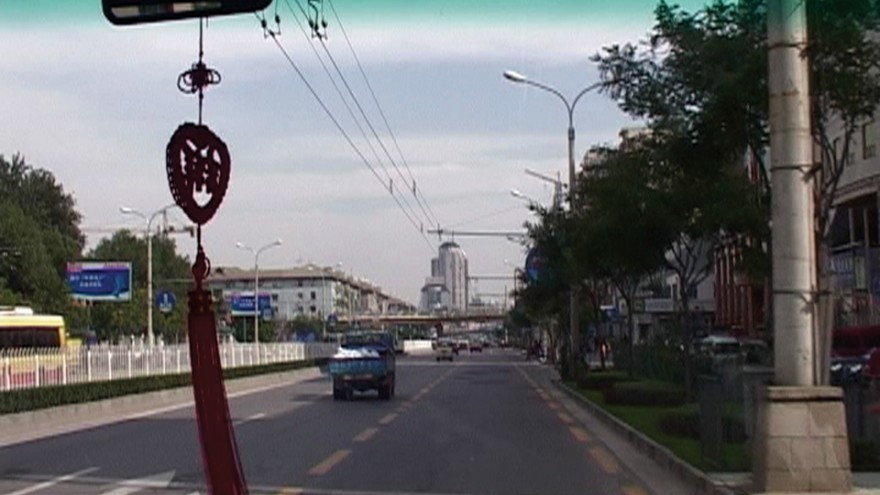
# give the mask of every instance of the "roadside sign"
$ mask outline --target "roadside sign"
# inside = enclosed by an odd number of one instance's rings
[[[261,308],[261,313],[263,321],[271,321],[273,316],[273,311],[271,307],[265,307]]]
[[[544,276],[546,264],[546,259],[541,252],[536,248],[531,248],[527,254],[525,262],[525,270],[527,277],[530,282],[535,282]]]
[[[132,273],[131,262],[72,262],[67,264],[67,280],[72,298],[91,301],[131,301],[131,285]]]
[[[327,316],[327,324],[334,326],[338,324],[338,316],[334,313],[332,313]]]
[[[250,293],[234,293],[228,297],[229,307],[233,316],[253,316],[255,311],[254,304],[254,296],[251,291]],[[267,293],[259,293],[259,304],[258,311],[262,311],[266,308],[271,308],[271,295]]]
[[[161,291],[156,297],[156,305],[159,311],[163,313],[163,314],[167,314],[173,311],[176,305],[176,297],[173,292],[167,291]]]

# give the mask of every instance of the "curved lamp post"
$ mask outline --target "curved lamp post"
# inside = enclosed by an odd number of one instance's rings
[[[601,81],[588,86],[580,91],[571,102],[560,92],[551,86],[535,81],[516,71],[508,70],[503,73],[503,77],[511,82],[529,85],[548,92],[558,97],[565,106],[568,118],[568,131],[567,135],[568,141],[569,181],[569,204],[573,211],[575,206],[574,179],[575,179],[574,148],[575,132],[573,124],[573,114],[575,106],[583,95],[608,83]],[[578,359],[580,343],[578,318],[576,306],[577,299],[576,292],[576,287],[573,283],[570,289],[570,315],[571,343],[571,355]]]
[[[259,267],[258,262],[260,254],[264,251],[273,247],[280,246],[282,243],[281,239],[276,239],[276,240],[257,249],[255,249],[241,242],[236,243],[237,248],[246,250],[251,252],[254,256],[255,285],[254,286],[254,326],[255,334],[254,341],[257,345],[259,342]]]
[[[121,213],[125,214],[138,216],[144,220],[145,224],[147,243],[147,292],[147,336],[146,334],[147,345],[151,347],[154,343],[153,324],[152,310],[153,302],[152,261],[152,223],[157,216],[176,206],[176,204],[172,203],[153,212],[149,216],[137,210],[123,206],[119,208]]]

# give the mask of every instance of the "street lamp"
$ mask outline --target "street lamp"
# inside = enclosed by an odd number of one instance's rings
[[[574,211],[575,203],[574,179],[575,181],[574,148],[575,132],[573,124],[573,112],[577,103],[583,95],[608,83],[601,81],[588,86],[580,91],[570,103],[563,94],[551,86],[531,80],[524,75],[515,71],[509,70],[503,73],[504,78],[514,83],[530,85],[553,94],[563,101],[567,111],[568,121],[568,134],[569,188],[569,205]],[[579,359],[579,348],[580,344],[578,318],[576,307],[577,298],[575,283],[570,286],[570,309],[571,355]]]
[[[146,229],[147,245],[147,288],[148,292],[147,297],[147,333],[146,340],[149,347],[153,346],[154,341],[152,309],[153,301],[152,262],[152,223],[158,215],[165,213],[167,210],[176,206],[173,202],[155,211],[148,216],[140,211],[128,207],[122,206],[119,208],[121,213],[125,214],[138,216],[144,220]]]
[[[540,206],[540,203],[536,200],[526,195],[520,191],[516,189],[511,189],[510,192],[511,196],[526,201],[528,204],[530,209],[534,209]]]
[[[255,334],[254,341],[257,345],[259,342],[258,335],[259,337],[259,269],[258,265],[259,255],[264,251],[273,247],[280,246],[282,243],[281,239],[276,239],[276,240],[255,250],[255,249],[241,242],[236,243],[237,248],[249,251],[254,255],[254,269],[255,273],[254,296],[254,328]]]

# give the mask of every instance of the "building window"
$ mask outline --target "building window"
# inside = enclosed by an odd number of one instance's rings
[[[310,296],[311,300],[316,300],[316,293],[315,291],[311,291]]]
[[[302,292],[298,292],[297,295],[298,299],[302,300],[303,298],[303,294]]]
[[[876,156],[876,147],[877,135],[875,122],[872,120],[862,126],[862,141],[863,159],[869,159]]]
[[[312,305],[311,307],[310,305],[310,312],[313,314],[317,312],[317,310],[316,306]]]
[[[279,298],[279,295],[275,293],[274,293],[271,295],[272,301],[277,302]]]

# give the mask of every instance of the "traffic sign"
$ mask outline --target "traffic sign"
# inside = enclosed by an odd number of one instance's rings
[[[172,312],[176,305],[176,297],[173,292],[167,291],[163,291],[156,295],[156,305],[159,311],[166,314]]]
[[[546,259],[538,248],[531,248],[527,254],[525,262],[525,270],[527,277],[530,282],[537,282],[541,277],[545,275],[546,265]]]
[[[327,316],[327,324],[334,326],[338,323],[338,318],[336,314],[332,313]]]

